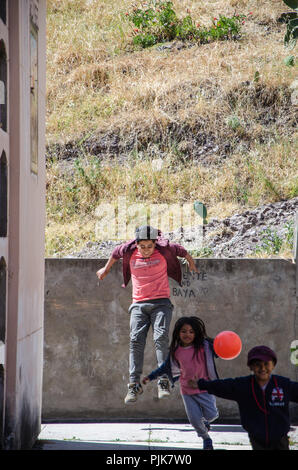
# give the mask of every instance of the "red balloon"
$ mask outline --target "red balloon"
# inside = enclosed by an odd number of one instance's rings
[[[231,331],[223,331],[215,337],[213,345],[215,353],[221,358],[226,360],[230,360],[236,358],[240,353],[242,349],[242,343],[240,338],[235,332]]]

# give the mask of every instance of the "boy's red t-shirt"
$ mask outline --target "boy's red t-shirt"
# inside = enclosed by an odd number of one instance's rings
[[[132,295],[134,303],[151,299],[164,298],[170,298],[170,290],[167,269],[167,264],[165,259],[156,248],[152,255],[147,258],[142,257],[141,253],[136,249],[132,255],[130,261],[130,266],[132,282]]]

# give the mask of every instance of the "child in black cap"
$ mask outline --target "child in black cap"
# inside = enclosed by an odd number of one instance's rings
[[[253,450],[289,450],[289,442],[288,433],[290,429],[289,401],[298,402],[298,382],[294,382],[285,377],[271,374],[277,362],[276,353],[268,347],[263,345],[252,348],[248,353],[247,365],[254,374],[248,376],[209,381],[202,379],[189,381],[190,386],[199,388],[221,398],[235,400],[238,404],[242,426],[248,433]]]

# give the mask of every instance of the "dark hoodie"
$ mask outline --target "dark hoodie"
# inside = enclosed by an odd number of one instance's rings
[[[210,393],[222,398],[236,401],[239,408],[241,423],[244,429],[257,441],[265,446],[277,441],[289,432],[290,427],[289,406],[289,401],[298,402],[298,382],[294,382],[285,377],[277,375],[272,375],[264,391],[259,385],[253,375],[249,376],[210,381],[200,379],[197,384],[201,390],[206,390]]]

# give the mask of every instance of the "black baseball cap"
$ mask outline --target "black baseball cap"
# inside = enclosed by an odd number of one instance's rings
[[[158,237],[158,231],[157,229],[150,226],[144,226],[138,227],[135,232],[135,236],[137,241],[142,240],[156,240]]]

